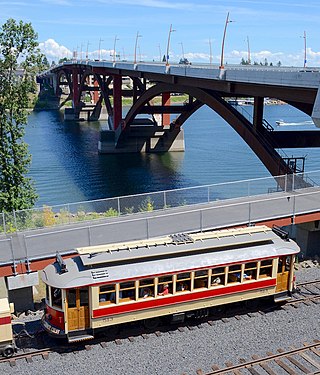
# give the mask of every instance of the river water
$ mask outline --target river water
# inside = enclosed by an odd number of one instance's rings
[[[34,112],[30,114],[25,138],[32,156],[32,162],[30,174],[34,181],[39,198],[37,206],[58,204],[140,193],[247,179],[271,176],[257,157],[231,127],[217,114],[205,105],[193,115],[184,125],[185,137],[185,153],[178,152],[159,154],[133,154],[99,155],[97,149],[100,127],[104,122],[84,123],[63,122],[63,114],[57,111],[48,111]],[[309,116],[287,105],[271,105],[265,107],[264,116],[272,126],[276,128],[276,120],[282,120],[288,125],[277,127],[283,131],[297,129],[311,130],[316,129]],[[285,150],[288,156],[306,156],[306,171],[320,170],[320,148],[318,149]],[[240,108],[252,113],[252,106],[245,106]]]

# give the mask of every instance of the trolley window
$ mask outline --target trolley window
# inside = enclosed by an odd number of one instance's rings
[[[252,280],[256,280],[257,278],[257,262],[249,262],[251,263],[246,263],[244,267],[244,271],[243,280],[245,281]]]
[[[195,271],[194,280],[194,289],[203,288],[207,288],[208,286],[208,270],[202,270],[198,271]]]
[[[46,300],[49,305],[51,305],[50,300],[50,289],[49,285],[46,284]]]
[[[55,288],[51,287],[51,296],[52,306],[59,307],[57,308],[62,308],[62,293],[60,288]]]
[[[158,295],[164,295],[171,294],[173,289],[173,285],[172,276],[161,276],[163,277],[159,277],[158,284]]]
[[[237,265],[233,265],[229,267],[228,280],[228,282],[240,282],[241,280],[241,265],[239,264]]]
[[[135,283],[133,280],[132,282],[128,282],[120,283],[119,296],[119,301],[120,303],[125,302],[132,301],[130,300],[135,300]]]
[[[113,285],[110,285],[100,286],[99,293],[99,303],[100,305],[113,304],[115,303],[115,285],[111,284]]]
[[[225,267],[220,267],[212,269],[211,284],[211,286],[224,285],[225,283]]]
[[[77,307],[76,300],[76,289],[72,288],[74,289],[71,289],[67,290],[67,296],[68,304],[68,308],[75,308]]]
[[[190,291],[191,281],[191,275],[188,271],[188,273],[183,273],[177,274],[176,281],[177,284],[176,289],[177,292],[186,291]]]
[[[84,288],[79,290],[80,294],[80,306],[88,306],[89,304],[89,293],[88,288]]]
[[[149,297],[154,297],[154,290],[155,286],[154,283],[154,279],[144,279],[139,281],[139,298],[145,299]]]
[[[259,276],[260,280],[262,278],[271,277],[272,275],[273,260],[271,259],[267,259],[269,260],[265,260],[261,261],[260,268]]]

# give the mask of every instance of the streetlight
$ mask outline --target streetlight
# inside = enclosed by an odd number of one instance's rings
[[[211,38],[209,38],[209,46],[210,56],[209,54],[210,58],[209,60],[210,62],[210,66],[212,66],[212,59],[213,61],[212,56],[212,47]]]
[[[184,51],[183,42],[178,43],[181,45],[182,51],[182,58],[184,61]]]
[[[170,41],[170,37],[172,32],[177,31],[172,29],[172,25],[171,23],[168,37],[166,56],[166,66],[169,66],[169,51]]]
[[[161,48],[160,44],[158,44],[159,54],[159,61],[161,62],[162,61],[162,57]]]
[[[99,42],[99,50],[98,48],[99,54],[99,62],[101,59],[101,48],[100,50],[101,46],[101,42],[103,41],[100,37]]]
[[[247,40],[248,54],[248,63],[250,66],[251,62],[250,49],[249,38],[247,35]]]
[[[134,56],[134,64],[136,64],[137,56],[137,50],[138,38],[143,36],[139,34],[139,31],[137,31],[135,43]]]
[[[81,42],[80,53],[80,59],[82,62],[82,53],[83,45]]]
[[[90,44],[88,40],[87,44],[86,53],[86,59],[88,62],[88,49]]]
[[[304,31],[304,34],[302,38],[304,38],[304,63],[303,67],[306,68],[307,60],[306,52],[307,50],[307,46],[306,39],[307,39],[306,35],[306,31]]]
[[[118,36],[115,36],[114,43],[114,47],[113,62],[117,61],[116,60],[116,41],[120,39],[116,37]]]
[[[222,42],[221,58],[220,65],[220,69],[224,69],[223,61],[224,55],[224,48],[226,33],[228,23],[234,22],[230,20],[229,19],[229,13],[228,11],[227,16],[225,24],[223,37]]]

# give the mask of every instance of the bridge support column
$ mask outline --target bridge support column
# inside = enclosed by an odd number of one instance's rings
[[[79,93],[79,76],[78,71],[77,69],[73,69],[72,72],[72,85],[73,93],[72,100],[73,108],[76,109],[79,107],[80,100]]]
[[[171,120],[170,119],[170,113],[163,113],[162,116],[162,126],[163,128],[167,128],[170,127]],[[171,101],[170,100],[170,92],[165,92],[163,93],[162,94],[162,106],[170,106]]]
[[[113,78],[113,123],[114,131],[116,131],[122,120],[122,76],[120,75],[114,75]]]
[[[319,86],[316,98],[314,104],[311,117],[314,122],[315,125],[319,128],[320,128],[320,86]]]
[[[65,108],[64,119],[64,120],[69,121],[75,121],[79,120],[80,109],[80,93],[79,74],[78,69],[72,69],[72,108]]]
[[[93,92],[93,104],[97,104],[97,103],[99,99],[99,90],[98,92],[99,85],[96,79],[94,81],[94,86],[95,90]]]
[[[307,222],[308,223],[297,224],[292,227],[292,236],[296,241],[301,248],[301,252],[304,257],[313,257],[316,255],[320,256],[319,244],[320,242],[320,221],[318,220]]]
[[[255,97],[254,99],[254,103],[253,122],[253,126],[256,131],[259,131],[262,127],[263,116],[264,102],[264,98],[262,97]]]

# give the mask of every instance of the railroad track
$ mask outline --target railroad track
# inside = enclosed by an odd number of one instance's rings
[[[293,293],[293,298],[291,301],[287,302],[287,305],[296,305],[300,303],[306,303],[304,304],[313,303],[320,303],[320,280],[315,280],[313,281],[305,282],[297,284],[295,293]]]
[[[49,353],[53,351],[53,349],[51,348],[44,348],[46,349],[41,349],[29,351],[24,351],[21,353],[19,353],[10,358],[0,358],[0,363],[8,362],[10,365],[12,367],[16,365],[16,361],[19,360],[24,359],[29,363],[33,362],[33,358],[40,356],[44,359],[48,359],[49,357]]]
[[[190,331],[203,328],[206,325],[213,325],[220,321],[227,324],[232,319],[242,320],[265,314],[277,306],[269,307],[254,310],[246,309],[236,310],[238,309],[230,309],[227,314],[225,313],[212,319],[212,317],[198,321],[193,321],[188,324],[186,323],[181,326],[164,326],[159,328],[161,329],[146,332],[143,328],[133,327],[126,327],[126,334],[114,333],[112,336],[95,339],[84,343],[78,343],[71,345],[62,345],[52,344],[44,342],[44,336],[40,335],[36,337],[30,336],[25,338],[30,341],[35,340],[28,346],[34,348],[38,347],[39,349],[26,350],[20,349],[17,354],[10,358],[0,358],[0,363],[7,362],[12,366],[15,366],[17,360],[21,360],[25,359],[28,363],[32,362],[34,357],[39,356],[44,359],[48,359],[50,353],[56,352],[62,355],[83,350],[89,350],[96,345],[100,345],[103,349],[112,343],[120,345],[127,341],[134,342],[139,336],[146,340],[152,335],[160,336],[167,333],[171,334],[178,331],[182,332],[190,330]],[[293,295],[293,299],[280,307],[284,309],[298,308],[300,306],[320,303],[320,280],[316,280],[307,282],[296,284],[296,291]],[[22,342],[20,347],[24,347]]]
[[[293,347],[288,350],[278,349],[278,353],[274,353],[268,352],[266,357],[260,357],[256,355],[252,355],[252,360],[248,360],[241,358],[239,360],[240,364],[234,364],[231,362],[227,362],[225,368],[220,368],[214,364],[212,367],[212,372],[203,372],[200,368],[196,372],[197,375],[215,375],[232,374],[239,375],[244,374],[263,375],[267,374],[272,375],[287,374],[291,375],[306,374],[320,374],[320,340],[314,340],[312,344],[306,343],[302,347],[298,348]]]

